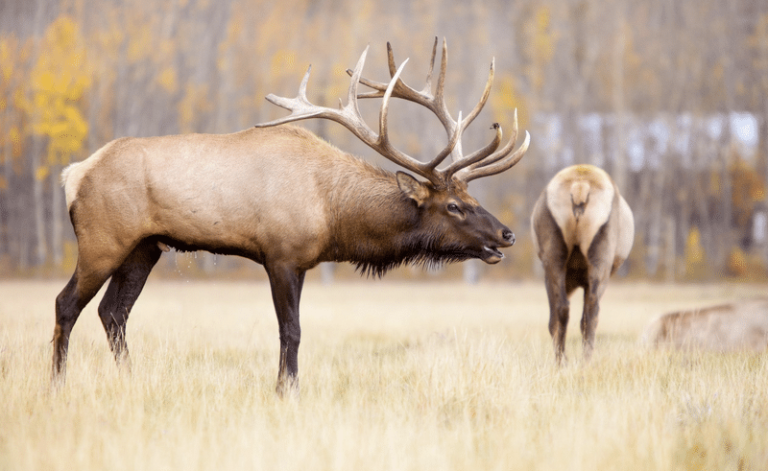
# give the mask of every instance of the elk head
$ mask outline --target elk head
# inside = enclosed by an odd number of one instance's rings
[[[272,126],[312,118],[325,118],[341,124],[372,149],[409,172],[396,172],[397,186],[419,211],[419,224],[432,238],[428,244],[430,249],[410,258],[436,262],[464,260],[470,258],[478,258],[489,264],[498,263],[504,256],[498,248],[511,246],[515,240],[514,234],[467,193],[467,185],[471,180],[500,173],[512,167],[522,158],[530,143],[530,137],[527,132],[523,144],[514,152],[518,129],[516,111],[512,136],[502,148],[502,127],[496,123],[490,128],[495,131],[494,139],[486,146],[466,156],[462,153],[461,138],[464,131],[482,110],[490,94],[494,75],[494,61],[491,62],[489,76],[483,94],[474,109],[463,119],[461,112],[455,120],[448,111],[444,96],[444,90],[447,60],[447,44],[443,41],[441,64],[436,90],[432,92],[432,78],[438,42],[436,37],[425,87],[420,92],[406,84],[400,77],[407,59],[400,66],[396,66],[391,45],[387,43],[390,78],[388,82],[377,82],[361,77],[368,49],[363,52],[354,70],[346,70],[351,77],[347,103],[336,109],[314,105],[307,99],[306,91],[311,65],[302,80],[297,97],[290,99],[269,94],[266,100],[292,112],[289,116],[256,126]],[[449,143],[431,160],[424,162],[407,155],[393,146],[388,136],[388,105],[392,97],[403,99],[425,107],[435,114],[445,129]],[[357,104],[357,98],[383,98],[379,115],[379,132],[374,132],[363,120]],[[366,93],[357,93],[360,83],[374,90]],[[442,168],[437,168],[451,154],[453,162]],[[419,180],[410,174],[414,174],[425,179]]]

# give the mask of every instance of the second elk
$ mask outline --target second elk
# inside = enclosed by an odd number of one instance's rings
[[[562,170],[555,175],[542,192],[534,208],[531,221],[534,246],[543,265],[550,310],[549,330],[553,341],[556,361],[561,365],[566,360],[565,349],[566,330],[569,318],[569,297],[576,288],[584,288],[584,305],[581,323],[582,340],[585,359],[589,359],[593,350],[599,311],[599,302],[606,288],[609,277],[617,271],[629,254],[634,240],[634,223],[631,209],[608,174],[601,169],[590,165],[575,165]]]

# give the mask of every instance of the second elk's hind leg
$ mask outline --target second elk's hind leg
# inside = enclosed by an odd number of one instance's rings
[[[590,274],[589,285],[584,288],[584,307],[581,322],[581,326],[583,350],[584,359],[589,361],[594,349],[595,335],[599,317],[599,302],[605,289],[608,280]]]
[[[549,302],[550,310],[549,331],[552,339],[555,355],[555,360],[558,365],[563,365],[567,360],[565,352],[565,342],[567,329],[569,318],[569,300],[566,292],[565,279],[566,274],[564,269],[545,267],[545,283]]]
[[[599,303],[606,288],[612,267],[613,257],[606,257],[605,254],[612,254],[613,251],[609,245],[609,239],[605,236],[608,225],[604,225],[595,237],[588,252],[587,279],[584,289],[584,303],[581,326],[584,360],[589,360],[594,350],[595,336],[599,318]]]
[[[109,344],[118,365],[130,372],[130,363],[126,340],[126,323],[134,303],[140,294],[152,269],[158,261],[162,251],[154,241],[144,240],[132,251],[122,264],[114,273],[98,309],[99,316],[105,329]]]
[[[552,339],[556,361],[559,366],[566,362],[565,348],[565,341],[569,315],[569,303],[566,284],[566,266],[570,255],[561,231],[547,205],[544,193],[537,203],[532,218],[533,232],[538,248],[538,254],[545,272],[545,284],[550,310],[549,329]]]

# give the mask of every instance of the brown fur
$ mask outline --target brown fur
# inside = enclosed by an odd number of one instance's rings
[[[681,349],[695,349],[719,351],[732,351],[747,350],[760,352],[765,351],[768,346],[768,298],[739,301],[733,303],[665,314],[651,321],[641,337],[641,341],[646,345],[656,347],[669,347]]]
[[[281,346],[278,392],[297,391],[297,355],[300,338],[299,301],[305,272],[321,262],[352,262],[362,273],[380,275],[402,263],[437,264],[475,258],[496,264],[503,256],[497,248],[511,246],[515,236],[466,192],[466,183],[455,179],[443,189],[401,173],[393,174],[340,151],[307,131],[290,125],[271,128],[250,129],[228,135],[192,135],[118,139],[108,144],[86,160],[64,170],[63,178],[71,220],[78,240],[78,260],[74,276],[56,299],[56,325],[54,334],[53,379],[63,380],[70,332],[81,311],[108,278],[112,279],[98,310],[117,362],[128,365],[124,330],[130,311],[160,253],[171,247],[182,250],[200,250],[246,257],[264,266],[269,276],[279,326]]]
[[[545,281],[550,307],[549,331],[552,336],[557,363],[565,362],[565,339],[569,315],[569,295],[580,286],[584,291],[584,309],[581,321],[584,355],[588,360],[594,347],[594,338],[598,320],[599,302],[607,285],[608,278],[620,267],[630,251],[634,234],[634,227],[631,211],[611,179],[603,170],[590,165],[576,165],[562,170],[549,182],[535,205],[531,219],[534,244],[545,271]]]

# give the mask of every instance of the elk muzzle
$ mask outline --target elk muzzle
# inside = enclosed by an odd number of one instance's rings
[[[496,232],[495,237],[489,239],[483,246],[483,251],[481,256],[481,260],[488,264],[495,264],[500,262],[504,258],[504,254],[498,249],[500,248],[512,246],[515,242],[515,234],[508,228],[498,223],[502,227]]]

